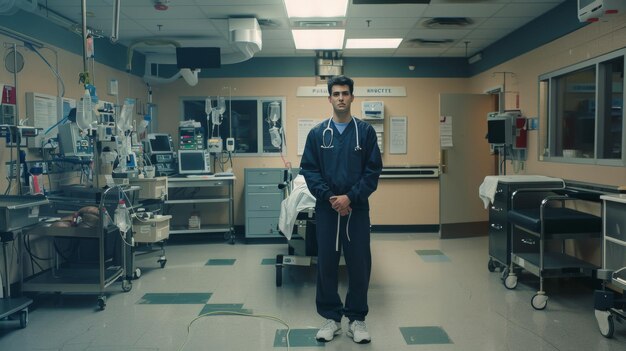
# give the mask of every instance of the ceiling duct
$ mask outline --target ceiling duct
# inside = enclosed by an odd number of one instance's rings
[[[221,54],[221,64],[231,64],[243,62],[251,58],[262,49],[262,33],[258,21],[254,18],[232,18],[228,20],[229,24],[229,40],[232,48],[236,52],[228,54]]]
[[[258,23],[255,18],[236,18],[234,19],[229,19],[229,36],[230,48],[235,52],[226,54],[222,53],[220,57],[221,64],[233,64],[242,62],[251,58],[262,49],[262,42],[261,31]],[[147,83],[154,84],[161,84],[173,82],[182,77],[189,85],[194,86],[197,84],[199,70],[182,69],[171,77],[167,78],[159,76],[159,65],[176,65],[176,54],[146,54],[145,72],[143,78]],[[180,43],[174,40],[162,39],[146,39],[137,41],[128,47],[127,64],[127,71],[130,72],[134,47],[140,45],[170,45],[176,47],[181,47]]]
[[[433,18],[427,19],[422,23],[424,27],[432,29],[442,29],[459,28],[463,28],[473,24],[475,22],[469,18],[463,17],[437,17]]]

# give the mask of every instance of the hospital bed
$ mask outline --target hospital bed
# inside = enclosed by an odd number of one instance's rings
[[[282,286],[282,269],[284,265],[309,266],[316,261],[317,250],[315,232],[315,199],[308,189],[303,176],[299,175],[292,179],[289,172],[285,170],[284,182],[278,186],[284,190],[285,197],[281,204],[281,208],[278,225],[279,232],[287,238],[288,248],[288,255],[278,254],[276,257],[276,287]]]
[[[309,191],[303,176],[299,175],[292,179],[289,172],[285,170],[284,182],[278,186],[285,191],[285,198],[282,202],[278,225],[279,232],[287,239],[288,247],[288,255],[278,254],[276,257],[276,287],[282,286],[282,275],[283,267],[291,265],[296,266],[309,266],[317,263],[317,248],[315,212],[315,205],[316,199]],[[346,265],[342,256],[339,265]]]

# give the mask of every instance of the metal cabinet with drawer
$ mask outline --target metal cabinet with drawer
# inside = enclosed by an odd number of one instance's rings
[[[277,238],[282,237],[278,231],[278,221],[280,213],[280,209],[283,198],[283,191],[278,188],[278,185],[283,182],[283,168],[245,168],[245,238]]]
[[[497,188],[493,202],[489,208],[489,257],[488,267],[491,272],[497,268],[501,268],[504,277],[511,260],[511,246],[515,245],[516,252],[524,252],[528,250],[534,250],[537,244],[534,239],[522,235],[518,235],[519,240],[515,243],[511,243],[511,225],[508,224],[507,217],[507,213],[511,208],[511,196],[517,189],[534,188],[551,188],[563,186],[563,181],[559,179],[540,176],[499,176]],[[539,192],[537,196],[543,195]]]

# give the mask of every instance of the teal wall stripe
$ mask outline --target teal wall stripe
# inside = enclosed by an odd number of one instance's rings
[[[404,78],[409,77],[432,78],[443,78],[468,77],[468,64],[465,58],[403,58],[353,58],[344,58],[344,73],[349,76],[362,77],[397,77]],[[410,65],[415,66],[415,70],[411,71],[408,67]]]
[[[82,43],[82,37],[38,15],[26,11],[20,10],[15,15],[5,16],[0,15],[0,25],[31,37],[40,41],[60,48],[67,51],[78,55],[82,57],[83,52]],[[94,40],[95,54],[95,58],[97,62],[122,71],[126,71],[127,51],[127,47],[120,44],[112,44],[108,38],[100,38]],[[142,53],[134,52],[132,64],[132,74],[143,77],[145,64],[145,57]],[[82,72],[82,66],[79,71]],[[78,79],[78,71],[76,78]]]
[[[463,58],[359,58],[349,57],[344,59],[344,75],[355,77],[468,77],[467,61]],[[278,57],[257,57],[241,63],[229,65],[223,65],[218,69],[202,69],[199,75],[200,78],[231,77],[313,77],[316,73],[316,59],[312,57],[300,58]],[[165,78],[170,77],[179,71],[175,65],[159,65],[159,76]],[[409,64],[416,67],[413,72],[408,69]]]
[[[491,45],[482,51],[482,59],[469,67],[470,77],[483,72],[493,67],[523,54],[583,27],[588,24],[579,22],[577,15],[577,1],[573,0],[567,0],[551,10]]]

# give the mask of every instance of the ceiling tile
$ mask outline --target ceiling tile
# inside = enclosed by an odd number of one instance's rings
[[[490,17],[497,13],[505,4],[501,3],[489,4],[484,4],[482,3],[469,5],[457,4],[431,4],[423,14],[424,17]]]

